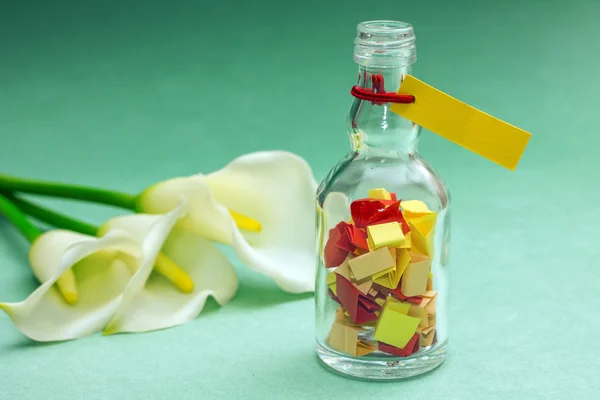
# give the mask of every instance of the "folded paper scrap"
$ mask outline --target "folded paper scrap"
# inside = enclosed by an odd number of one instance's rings
[[[381,187],[369,191],[369,198],[356,200],[350,204],[351,220],[340,222],[331,230],[323,251],[324,265],[332,270],[326,277],[330,298],[339,305],[327,342],[335,350],[357,357],[378,351],[401,357],[411,356],[421,348],[430,346],[435,342],[436,322],[436,300],[437,294],[432,285],[431,261],[433,256],[433,239],[437,214],[429,209],[421,200],[401,201]],[[375,330],[370,337],[361,334],[363,325]]]

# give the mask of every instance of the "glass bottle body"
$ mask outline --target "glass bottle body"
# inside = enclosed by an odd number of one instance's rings
[[[448,192],[435,170],[417,153],[418,126],[390,111],[390,103],[378,104],[354,99],[348,118],[348,130],[352,149],[331,171],[319,187],[317,194],[317,216],[318,258],[316,289],[316,335],[318,356],[324,364],[342,373],[364,379],[396,379],[417,375],[432,369],[444,361],[448,336],[448,252],[450,237]],[[360,65],[359,86],[375,91],[397,91],[405,74],[410,73],[410,63],[389,67]]]

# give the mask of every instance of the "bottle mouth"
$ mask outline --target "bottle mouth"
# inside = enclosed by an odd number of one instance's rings
[[[376,21],[368,21],[359,23],[357,27],[357,36],[354,42],[354,60],[361,65],[373,67],[379,67],[383,68],[398,67],[409,65],[416,61],[416,55],[415,36],[413,26],[409,23],[398,21],[378,20]]]

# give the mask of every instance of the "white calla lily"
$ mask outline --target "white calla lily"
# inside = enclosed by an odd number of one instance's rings
[[[30,253],[30,261],[35,274],[43,284],[25,300],[18,303],[0,303],[0,309],[4,310],[23,334],[37,341],[53,341],[79,338],[105,329],[105,333],[136,332],[166,328],[187,322],[196,317],[202,309],[207,296],[213,295],[219,304],[225,304],[234,294],[237,288],[237,278],[232,266],[218,250],[204,239],[172,231],[174,225],[184,214],[184,206],[178,206],[165,215],[133,215],[110,220],[103,228],[104,235],[98,238],[63,230],[50,231],[41,236],[33,244]],[[167,260],[173,260],[193,278],[196,283],[191,293],[183,293],[152,269],[161,250],[171,256]],[[79,294],[78,302],[71,305],[66,303],[54,285],[63,273],[70,269],[74,272]]]
[[[129,265],[126,259],[138,259],[140,255],[140,246],[132,237],[124,232],[114,231],[101,238],[97,238],[63,230],[54,230],[44,234],[33,243],[30,253],[30,262],[36,276],[41,280],[42,284],[24,301],[16,303],[0,303],[0,309],[4,310],[16,326],[23,334],[36,341],[53,341],[75,339],[102,330],[112,318],[120,302],[121,297],[131,278],[135,266]],[[71,305],[66,302],[54,284],[64,272],[72,268],[79,287],[79,297],[76,304]],[[132,257],[121,258],[126,254]]]
[[[208,174],[173,179],[153,185],[143,192],[138,198],[138,208],[141,212],[164,213],[174,208],[183,196],[189,205],[189,214],[178,223],[177,228],[219,242],[232,245],[238,256],[249,268],[269,276],[284,290],[295,293],[314,291],[315,272],[315,236],[314,223],[316,182],[309,166],[303,159],[291,153],[280,151],[250,153],[235,159],[221,170]],[[241,232],[238,226],[253,228],[252,221],[258,221],[261,227],[260,232]]]
[[[220,305],[224,305],[234,296],[238,286],[237,274],[224,254],[214,245],[206,239],[182,230],[172,229],[164,243],[148,241],[147,233],[161,216],[139,214],[114,218],[105,224],[100,231],[122,230],[131,234],[138,242],[143,243],[144,263],[140,271],[131,281],[124,294],[121,304],[112,320],[104,332],[108,334],[122,332],[140,332],[171,327],[191,321],[201,312],[208,296],[212,296]],[[159,251],[170,260],[175,263],[193,279],[194,287],[192,293],[183,293],[163,276],[151,271]]]

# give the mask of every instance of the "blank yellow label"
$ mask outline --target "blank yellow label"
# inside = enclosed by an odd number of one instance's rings
[[[515,169],[530,138],[531,134],[496,118],[462,102],[407,74],[400,88],[398,94],[410,94],[415,96],[415,102],[410,104],[393,103],[391,107],[392,111],[459,145],[511,170]]]

